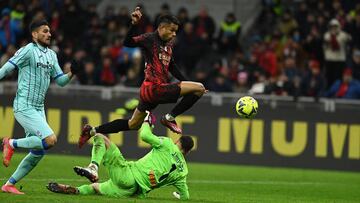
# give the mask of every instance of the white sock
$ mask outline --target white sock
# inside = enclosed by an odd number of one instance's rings
[[[173,116],[168,113],[168,114],[165,115],[166,120],[170,121],[174,121],[175,119]]]
[[[96,134],[96,130],[95,127],[91,127],[93,128],[90,130],[90,135],[93,136]]]
[[[94,169],[97,173],[98,170],[98,166],[96,164],[92,163],[90,163],[88,167]]]
[[[13,139],[10,139],[9,142],[10,146],[14,149],[13,143]]]

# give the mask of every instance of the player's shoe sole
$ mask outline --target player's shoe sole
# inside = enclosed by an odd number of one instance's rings
[[[86,177],[89,181],[94,183],[98,181],[99,180],[98,176],[96,172],[92,172],[91,169],[77,166],[74,167],[74,172],[78,175],[84,177]]]
[[[91,137],[90,132],[92,128],[93,127],[87,124],[83,127],[81,134],[79,138],[78,144],[79,148],[83,147],[83,146]]]
[[[67,185],[55,183],[56,182],[51,182],[45,187],[50,191],[55,193],[70,194],[78,194],[79,192],[77,188]]]
[[[161,121],[162,125],[163,125],[168,128],[173,132],[178,134],[182,134],[182,130],[178,127],[176,122],[175,120],[173,121],[169,121],[164,117],[166,116],[163,116],[160,121]]]
[[[3,149],[3,164],[6,168],[7,167],[10,165],[10,162],[14,152],[14,149],[11,147],[9,142],[10,138],[4,138],[2,143]]]
[[[26,193],[21,192],[13,185],[3,185],[1,188],[2,191],[8,193],[19,195],[22,195]]]

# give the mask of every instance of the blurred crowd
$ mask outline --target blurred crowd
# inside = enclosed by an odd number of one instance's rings
[[[250,92],[282,95],[303,96],[312,96],[317,98],[323,96],[330,97],[360,99],[360,2],[343,0],[295,0],[291,1],[271,0],[263,0],[263,10],[249,38],[250,44],[250,59],[254,57],[255,64],[260,66],[263,72],[258,74],[254,83],[251,87]]]
[[[179,9],[176,13],[172,13],[169,4],[163,4],[155,16],[148,16],[145,6],[141,5],[143,16],[138,29],[138,34],[155,30],[157,18],[162,14],[170,13],[176,15],[182,23],[178,32],[174,54],[175,60],[185,75],[192,80],[202,82],[210,91],[221,92],[236,92],[254,94],[269,94],[299,96],[350,98],[360,98],[360,2],[343,0],[297,0],[287,1],[275,0],[262,0],[263,7],[260,15],[248,34],[242,33],[242,26],[234,13],[228,13],[218,26],[205,7],[202,7],[196,15],[190,16],[185,7]],[[1,17],[0,22],[0,65],[4,64],[15,52],[20,47],[29,42],[28,24],[34,19],[47,19],[51,25],[52,39],[51,48],[57,52],[60,65],[76,60],[81,66],[81,71],[73,82],[78,84],[111,86],[118,85],[132,86],[136,87],[140,85],[144,76],[143,72],[144,64],[141,52],[138,48],[129,48],[122,45],[130,22],[130,14],[133,8],[108,6],[103,14],[98,14],[95,3],[81,6],[77,0],[2,0],[0,4]],[[10,80],[16,79],[16,73],[6,78]]]

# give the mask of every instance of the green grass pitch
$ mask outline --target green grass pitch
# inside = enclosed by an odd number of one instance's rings
[[[317,170],[307,170],[261,167],[190,163],[189,170],[188,182],[190,193],[190,202],[307,202],[360,202],[360,173]],[[146,199],[138,199],[134,198],[126,199],[119,199],[96,195],[90,196],[78,196],[58,194],[52,193],[45,188],[46,184],[50,181],[69,184],[76,186],[89,183],[83,177],[79,177],[73,172],[72,167],[76,165],[84,166],[88,164],[89,157],[54,155],[47,155],[40,163],[30,174],[17,184],[18,188],[21,186],[26,195],[17,196],[5,193],[0,193],[0,202],[37,202],[115,202],[178,202],[179,200],[172,198],[173,187],[167,187],[153,190]],[[0,167],[0,178],[2,182],[5,182],[25,154],[16,154],[14,155],[10,168]],[[104,181],[108,178],[106,172],[103,167],[100,171],[100,181]]]

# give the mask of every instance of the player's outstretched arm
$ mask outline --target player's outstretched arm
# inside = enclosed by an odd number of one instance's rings
[[[13,71],[16,67],[15,65],[8,61],[8,62],[5,63],[0,69],[0,80],[7,75]]]
[[[142,16],[140,9],[140,7],[136,7],[134,11],[131,15],[131,20],[132,18],[131,25],[128,31],[123,44],[128,47],[136,47],[141,45],[137,42],[139,41],[133,38],[136,36],[136,32],[135,25],[137,25],[139,22]]]
[[[149,144],[153,147],[155,147],[161,145],[161,139],[152,133],[152,129],[149,123],[148,122],[144,122],[142,125],[142,127],[140,129],[140,138],[145,142]]]
[[[142,14],[140,8],[141,7],[136,7],[134,11],[131,15],[132,23],[131,21],[132,25],[134,25],[138,24],[142,16]]]
[[[173,192],[173,196],[178,199],[184,200],[188,200],[190,197],[187,184],[186,183],[186,178],[174,184],[175,187],[177,188],[178,192]]]
[[[146,116],[142,125],[139,131],[140,133],[140,138],[145,142],[149,144],[153,147],[157,147],[161,145],[163,141],[163,139],[162,138],[157,136],[152,133],[152,128],[154,121],[154,117],[150,115],[152,114],[149,112],[147,112],[148,115]]]

